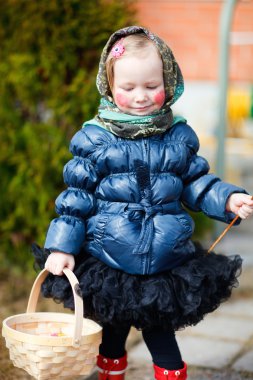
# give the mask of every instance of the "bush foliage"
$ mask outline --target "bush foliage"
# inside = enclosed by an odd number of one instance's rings
[[[98,63],[101,51],[110,34],[117,29],[133,23],[134,12],[131,0],[52,0],[48,1],[0,0],[0,138],[1,142],[0,157],[0,171],[1,175],[0,188],[1,195],[0,200],[1,219],[0,228],[0,258],[2,267],[9,267],[14,264],[25,270],[31,265],[31,259],[28,253],[31,241],[36,241],[43,245],[46,230],[49,222],[54,216],[54,199],[63,188],[62,173],[63,166],[69,158],[68,145],[71,137],[84,121],[92,117],[96,111],[98,100],[98,95],[95,84]]]

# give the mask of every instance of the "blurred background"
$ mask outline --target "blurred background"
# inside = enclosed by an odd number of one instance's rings
[[[217,170],[217,131],[224,126],[219,125],[219,86],[218,69],[220,62],[219,40],[220,20],[222,9],[226,0],[7,0],[0,0],[0,310],[0,320],[12,314],[24,312],[29,292],[35,275],[30,247],[32,241],[43,245],[49,221],[55,216],[54,200],[63,189],[62,168],[70,157],[68,150],[69,141],[85,120],[92,118],[96,112],[99,100],[95,80],[101,51],[109,36],[116,30],[125,26],[138,24],[146,27],[162,37],[172,49],[185,77],[185,92],[173,107],[174,113],[184,116],[199,136],[201,144],[200,153],[209,160],[212,172]],[[253,0],[235,0],[229,43],[228,85],[226,114],[227,118],[224,149],[225,166],[224,179],[244,187],[253,194],[253,178],[252,171],[253,147]],[[249,294],[252,298],[252,285],[253,263],[251,251],[252,222],[243,224],[249,229],[243,234],[242,228],[221,248],[226,252],[231,252],[235,246],[246,254],[244,276],[241,282],[241,294]],[[28,380],[30,376],[14,368],[10,360],[4,341],[0,338],[0,379],[9,380],[17,379]],[[196,238],[203,240],[213,230],[213,224],[200,213],[193,216],[196,223]],[[52,301],[48,306],[41,305],[40,310],[51,308]]]
[[[95,115],[99,99],[95,84],[98,63],[101,51],[110,34],[117,29],[128,25],[139,24],[148,28],[163,38],[172,49],[185,77],[185,92],[173,108],[175,113],[185,117],[198,134],[201,142],[201,152],[209,161],[214,172],[217,143],[216,132],[218,125],[218,95],[219,23],[223,1],[203,0],[63,0],[30,1],[24,0],[0,0],[0,173],[1,177],[0,186],[0,267],[1,274],[7,270],[19,273],[31,272],[32,260],[30,253],[30,245],[34,240],[42,246],[49,221],[55,216],[54,199],[64,187],[62,176],[63,166],[70,157],[68,150],[69,140],[85,121]],[[227,112],[228,120],[225,149],[226,163],[225,180],[247,187],[248,191],[252,193],[253,116],[253,1],[237,1],[234,11],[230,36],[230,47],[228,105]],[[197,228],[201,235],[211,224],[204,219],[199,223],[196,215]]]

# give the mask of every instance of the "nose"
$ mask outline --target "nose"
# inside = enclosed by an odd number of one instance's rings
[[[146,92],[142,89],[137,89],[139,90],[136,90],[135,96],[135,100],[138,104],[139,103],[145,102],[148,98]]]

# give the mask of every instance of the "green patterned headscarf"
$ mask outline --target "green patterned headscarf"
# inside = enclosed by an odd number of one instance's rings
[[[184,88],[184,84],[182,75],[179,67],[170,48],[166,45],[164,41],[143,27],[135,26],[131,26],[119,30],[112,34],[104,48],[101,56],[97,78],[97,88],[102,97],[99,109],[98,114],[95,118],[95,124],[99,125],[120,137],[133,139],[150,136],[151,135],[163,133],[173,124],[173,116],[170,106],[182,95]],[[155,45],[160,53],[163,63],[163,72],[165,93],[166,95],[164,104],[160,110],[146,116],[138,116],[122,113],[113,101],[106,73],[106,60],[112,48],[118,40],[125,37],[137,33],[144,33]],[[84,123],[89,125],[91,121]]]

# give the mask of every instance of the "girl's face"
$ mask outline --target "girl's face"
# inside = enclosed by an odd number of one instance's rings
[[[157,52],[155,47],[149,46],[139,57],[134,55],[122,57],[115,62],[114,67],[114,77],[112,94],[115,103],[122,112],[134,115],[148,115],[158,110],[163,106],[165,99],[165,93],[163,77],[163,66],[162,61]]]

